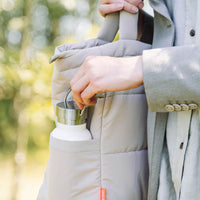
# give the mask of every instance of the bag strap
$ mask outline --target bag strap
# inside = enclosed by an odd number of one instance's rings
[[[100,30],[97,38],[103,40],[110,42],[112,42],[114,39],[119,28],[120,38],[121,39],[137,40],[137,34],[138,14],[139,13],[135,14],[128,13],[127,11],[121,10],[123,11],[112,13],[110,14],[105,17],[105,20]]]
[[[137,39],[138,25],[138,13],[134,14],[128,13],[127,11],[121,10],[123,11],[120,11],[119,29],[119,37],[120,39],[135,40]]]
[[[101,28],[97,37],[99,39],[104,40],[110,42],[112,42],[114,39],[117,32],[119,28],[119,12],[115,12],[110,14],[105,17],[105,20]]]

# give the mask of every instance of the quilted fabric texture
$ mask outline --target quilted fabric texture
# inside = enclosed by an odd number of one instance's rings
[[[88,125],[94,140],[89,141],[71,142],[58,140],[52,137],[50,139],[50,155],[45,177],[38,196],[38,200],[99,200],[100,194],[100,188],[106,188],[106,200],[147,200],[147,194],[148,173],[147,150],[146,129],[147,109],[147,105],[143,87],[120,92],[113,92],[102,94],[104,98],[99,98],[95,107],[90,107],[90,119]],[[65,44],[56,48],[55,54],[49,61],[55,63],[52,84],[52,98],[55,109],[56,103],[63,101],[65,94],[69,87],[69,83],[77,69],[83,62],[87,56],[95,55],[96,56],[109,56],[120,57],[141,55],[144,49],[150,49],[151,45],[128,38],[124,38],[112,43],[113,39],[120,24],[124,24],[129,15],[123,12],[119,15],[119,13],[115,13],[103,26],[99,34],[98,38],[75,44]],[[123,27],[120,33],[125,36],[127,31]],[[110,24],[114,24],[114,29],[110,31]]]

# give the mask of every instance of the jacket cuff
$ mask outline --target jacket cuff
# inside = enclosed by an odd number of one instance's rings
[[[163,62],[164,57],[163,59],[162,57],[162,62],[159,58],[160,50],[158,49],[150,49],[152,50],[147,50],[143,51],[142,62],[143,60],[143,79],[146,96],[149,109],[152,112],[168,112],[166,109],[166,105],[170,103],[167,102],[167,104],[164,100],[165,97],[162,96],[164,91],[166,90],[166,82],[164,81],[160,81],[163,80],[164,73],[160,70],[162,69],[161,65]]]

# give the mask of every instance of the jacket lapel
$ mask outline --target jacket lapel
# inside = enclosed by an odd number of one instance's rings
[[[174,29],[174,25],[172,20],[171,19],[167,8],[166,5],[163,0],[149,0],[150,4],[154,10],[154,32],[153,43],[152,47],[155,48],[161,48],[166,47],[173,46],[174,38],[174,33],[175,33]]]
[[[171,19],[167,8],[164,2],[162,1],[164,0],[149,0],[149,2],[153,9],[162,15],[166,18],[171,21]]]

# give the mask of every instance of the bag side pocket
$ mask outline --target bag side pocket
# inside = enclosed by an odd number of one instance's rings
[[[38,198],[38,199],[45,200],[73,200],[82,199],[93,200],[99,198],[100,174],[100,166],[99,141],[95,140],[87,141],[65,141],[57,139],[51,135],[50,140],[50,155],[46,172],[45,179],[43,185],[43,190],[47,189],[47,194],[43,196],[47,199]],[[44,193],[41,187],[40,194]]]

